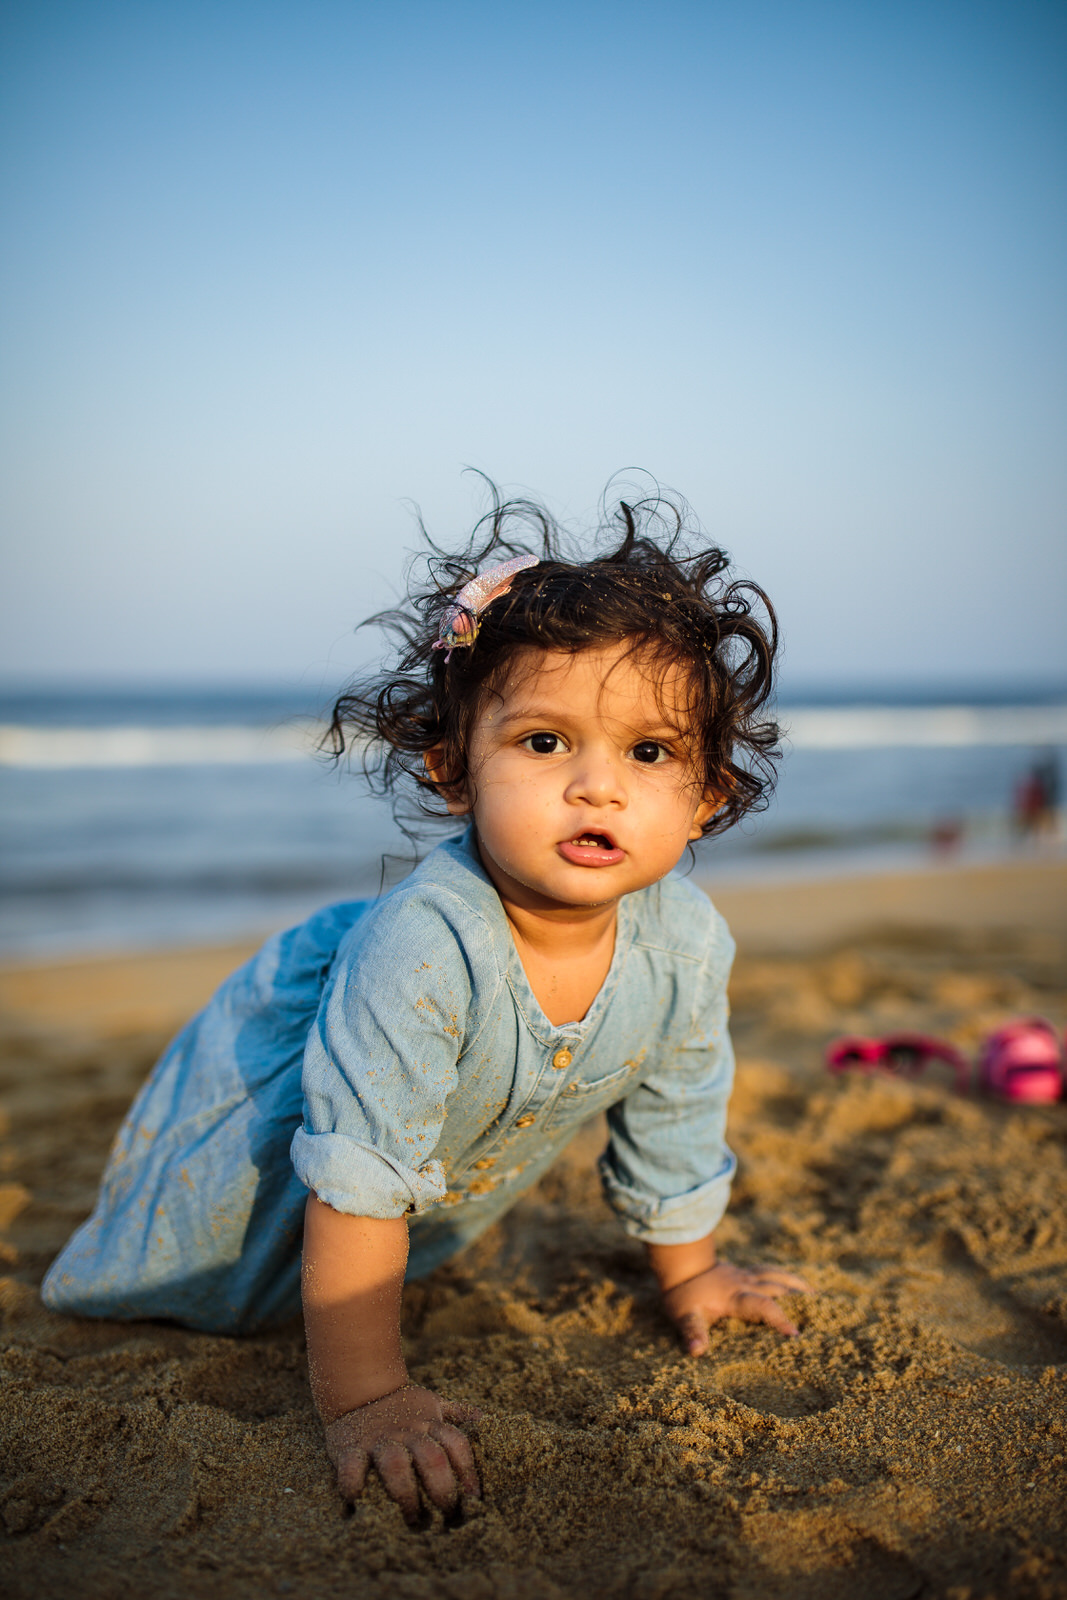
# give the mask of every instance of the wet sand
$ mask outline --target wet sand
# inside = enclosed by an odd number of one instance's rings
[[[245,952],[180,952],[0,972],[0,1094],[3,1106],[0,1465],[0,1586],[13,1597],[259,1597],[463,1600],[694,1600],[701,1598],[1067,1597],[1067,1105],[1011,1108],[954,1093],[942,1079],[829,1078],[820,1062],[826,1040],[843,1031],[934,1030],[970,1052],[998,1022],[1033,1012],[1067,1024],[1067,898],[1063,865],[1048,863],[870,881],[721,893],[742,943],[732,991],[739,1070],[730,1126],[741,1169],[720,1243],[738,1261],[777,1260],[803,1272],[820,1292],[791,1302],[803,1333],[794,1342],[736,1323],[715,1329],[708,1358],[687,1360],[657,1310],[639,1247],[622,1234],[600,1198],[592,1167],[603,1132],[586,1128],[557,1168],[476,1248],[406,1293],[405,1335],[414,1376],[485,1411],[477,1446],[487,1494],[452,1527],[435,1514],[411,1533],[375,1483],[351,1514],[335,1496],[309,1399],[299,1325],[247,1341],[208,1337],[157,1324],[122,1325],[57,1318],[42,1309],[35,1289],[51,1257],[89,1208],[113,1129],[165,1038]]]

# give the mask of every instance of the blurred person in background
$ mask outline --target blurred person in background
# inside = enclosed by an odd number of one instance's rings
[[[1037,756],[1015,790],[1013,811],[1016,830],[1021,837],[1049,837],[1058,833],[1059,809],[1061,790],[1059,764],[1056,752],[1050,749]]]

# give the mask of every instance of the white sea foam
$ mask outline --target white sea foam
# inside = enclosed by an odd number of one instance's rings
[[[272,727],[249,725],[164,725],[72,726],[0,725],[0,767],[35,769],[122,768],[210,765],[244,766],[305,760],[316,747],[324,729],[315,721],[303,720]],[[1067,745],[1067,705],[1006,707],[943,706],[895,707],[781,708],[781,719],[789,745],[799,750],[835,750],[913,747],[1022,746]]]
[[[169,766],[273,764],[307,759],[322,732],[315,723],[296,723],[275,727],[236,725],[60,727],[0,725],[0,766],[39,769],[102,768],[133,768]]]
[[[790,745],[800,750],[835,750],[904,747],[1038,746],[1067,744],[1067,705],[978,707],[963,705],[921,707],[863,706],[831,708],[782,708],[781,718]]]

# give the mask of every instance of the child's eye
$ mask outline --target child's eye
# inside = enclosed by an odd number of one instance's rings
[[[640,742],[633,747],[632,755],[635,760],[644,764],[654,764],[669,759],[670,753],[666,747],[655,741],[648,740]]]
[[[548,732],[536,732],[523,739],[522,744],[534,753],[547,755],[557,753],[565,748],[561,739],[558,735]]]

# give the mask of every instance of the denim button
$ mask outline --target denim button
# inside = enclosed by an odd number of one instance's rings
[[[555,1070],[565,1070],[571,1063],[573,1059],[572,1053],[568,1048],[564,1047],[555,1052],[552,1058],[552,1065]]]
[[[534,1125],[536,1119],[533,1114],[525,1114],[517,1119],[514,1126],[519,1129],[524,1129]]]

